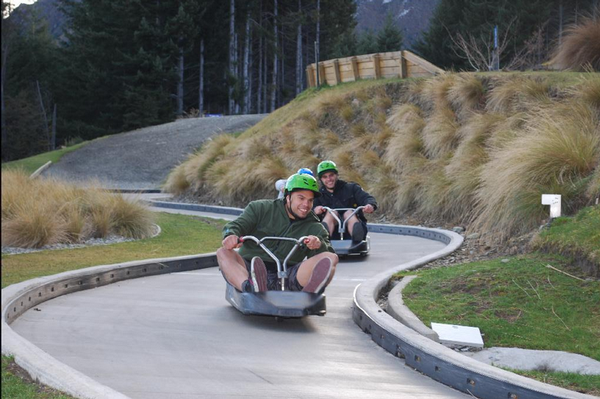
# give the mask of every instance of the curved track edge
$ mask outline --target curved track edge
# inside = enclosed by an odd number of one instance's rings
[[[450,231],[407,226],[375,225],[368,230],[393,234],[414,235],[432,239],[446,243],[446,247],[437,252],[421,258],[395,267],[379,274],[356,287],[354,294],[353,320],[365,333],[369,334],[374,342],[393,355],[404,359],[407,365],[439,382],[481,399],[496,399],[500,398],[515,399],[548,399],[552,398],[571,399],[593,398],[590,396],[540,382],[509,372],[464,356],[420,334],[404,325],[382,310],[376,301],[380,292],[388,283],[391,275],[399,271],[415,269],[433,260],[446,256],[458,248],[463,240],[462,236]]]
[[[136,261],[110,265],[97,266],[34,279],[2,288],[2,355],[14,356],[16,363],[28,372],[32,378],[44,384],[79,398],[107,398],[124,399],[126,396],[100,383],[57,360],[18,334],[9,325],[26,311],[44,302],[57,297],[79,291],[95,288],[125,280],[169,273],[194,270],[217,266],[215,253],[201,255]]]

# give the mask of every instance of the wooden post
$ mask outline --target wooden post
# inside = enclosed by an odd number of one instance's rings
[[[355,56],[350,59],[352,67],[353,75],[353,80],[356,81],[359,79],[360,79],[358,66],[357,57],[356,58]]]
[[[318,65],[319,75],[321,83],[322,84],[328,84],[325,71],[325,67],[323,63],[324,62],[319,62]]]
[[[334,61],[333,59],[334,78],[334,85],[341,83],[340,71],[339,66],[339,61],[340,60],[336,59]]]
[[[379,54],[373,54],[371,58],[374,66],[374,73],[375,73],[374,77],[375,79],[379,79],[381,77],[380,58]]]
[[[315,69],[314,64],[312,64],[307,66],[306,71],[307,77],[308,87],[314,87],[316,86],[315,77]]]
[[[404,52],[402,51],[401,50],[400,55],[400,56],[397,60],[398,64],[399,72],[398,76],[403,79],[408,77],[408,72],[407,67],[406,60],[404,56]]]

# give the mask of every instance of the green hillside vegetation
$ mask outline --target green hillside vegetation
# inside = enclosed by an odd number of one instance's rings
[[[237,138],[225,135],[217,137],[171,172],[163,190],[176,194],[194,194],[204,201],[219,201],[231,205],[245,205],[249,200],[274,196],[273,184],[276,179],[288,176],[300,167],[315,168],[320,160],[331,159],[338,164],[341,179],[357,182],[377,197],[380,207],[378,212],[391,219],[408,215],[424,219],[429,218],[468,226],[468,230],[484,234],[483,240],[503,241],[537,228],[547,217],[548,211],[540,202],[542,193],[562,194],[563,214],[571,215],[587,204],[593,204],[600,191],[600,73],[532,73],[449,73],[427,79],[368,81],[344,84],[319,91],[309,90],[291,103],[275,112]]]
[[[562,254],[574,259],[585,273],[596,278],[600,277],[600,206],[585,207],[574,217],[563,217],[553,220],[551,228],[544,230],[537,235],[532,243],[532,247],[546,252]]]
[[[3,172],[10,170],[21,170],[29,174],[34,172],[49,161],[56,164],[65,154],[77,150],[89,142],[85,141],[77,144],[52,151],[43,153],[30,157],[14,161],[7,162],[3,162],[1,166]]]

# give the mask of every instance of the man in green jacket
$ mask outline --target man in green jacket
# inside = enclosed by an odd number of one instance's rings
[[[280,289],[276,265],[270,257],[253,241],[240,242],[240,236],[253,235],[260,239],[266,236],[299,238],[307,235],[304,248],[299,248],[288,261],[286,287],[289,291],[322,292],[333,277],[338,260],[329,240],[329,235],[312,210],[314,198],[320,195],[316,179],[309,175],[294,174],[287,180],[284,199],[254,201],[249,203],[242,214],[236,219],[226,224],[223,230],[223,238],[222,246],[217,252],[217,261],[225,279],[237,289],[243,292],[259,292]],[[294,244],[289,241],[266,241],[265,245],[281,260],[285,259]],[[240,248],[238,253],[234,248]]]

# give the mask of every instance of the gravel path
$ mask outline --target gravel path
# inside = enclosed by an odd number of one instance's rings
[[[161,125],[144,128],[95,140],[75,151],[67,154],[57,163],[44,172],[44,176],[53,176],[72,181],[98,180],[103,187],[133,190],[140,189],[158,189],[165,180],[172,168],[182,162],[206,140],[216,134],[243,131],[257,123],[267,115],[255,115],[229,116],[213,118],[195,118],[183,119]]]

